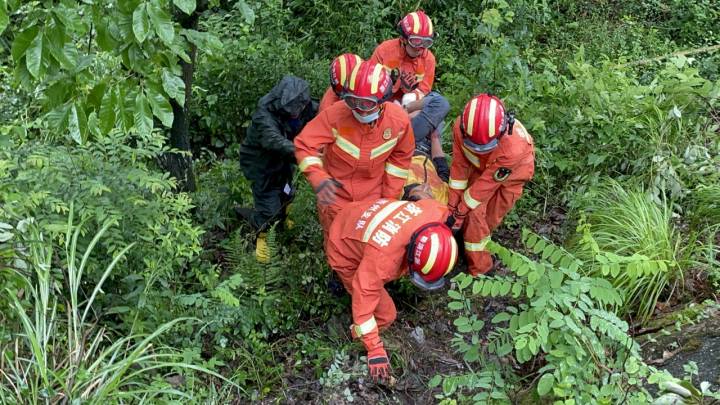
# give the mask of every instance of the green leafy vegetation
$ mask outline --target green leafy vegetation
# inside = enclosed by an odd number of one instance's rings
[[[504,0],[407,2],[182,0],[34,1],[0,0],[0,389],[0,403],[248,402],[389,403],[623,403],[645,402],[669,392],[695,404],[717,395],[717,384],[699,379],[706,370],[691,363],[675,377],[664,371],[666,359],[647,359],[635,339],[657,326],[653,321],[676,307],[717,297],[720,290],[720,3],[715,1],[647,0],[633,2]],[[327,65],[340,53],[353,52],[367,58],[380,41],[395,36],[396,21],[419,6],[432,18],[438,35],[432,49],[437,59],[435,86],[451,103],[450,125],[470,96],[480,91],[498,94],[534,136],[537,174],[488,247],[502,264],[493,276],[456,276],[447,294],[422,296],[405,282],[388,286],[399,308],[399,321],[383,333],[398,384],[382,388],[368,383],[360,346],[349,339],[349,298],[331,295],[313,192],[299,173],[288,223],[275,225],[268,234],[271,260],[263,265],[254,259],[255,234],[234,214],[232,206],[252,204],[250,186],[238,167],[238,148],[258,100],[286,73],[306,78],[316,99],[327,89]],[[675,325],[661,325],[658,333],[673,333]],[[659,350],[681,357],[674,347]]]

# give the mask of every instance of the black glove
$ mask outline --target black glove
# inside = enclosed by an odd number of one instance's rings
[[[453,214],[449,215],[446,221],[445,220],[445,224],[448,228],[452,229],[453,226],[456,221],[456,220]]]

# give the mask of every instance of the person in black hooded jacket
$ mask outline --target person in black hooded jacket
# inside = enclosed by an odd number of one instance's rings
[[[287,205],[292,201],[293,191],[292,180],[296,163],[293,140],[306,124],[317,115],[318,103],[311,100],[309,86],[305,80],[288,74],[265,95],[259,101],[240,149],[240,166],[246,178],[252,182],[252,191],[255,209],[239,208],[235,210],[242,216],[259,232],[256,247],[256,256],[259,261],[267,261],[267,250],[264,231],[274,222],[285,218]]]

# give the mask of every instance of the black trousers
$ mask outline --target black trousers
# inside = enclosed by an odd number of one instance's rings
[[[294,169],[292,165],[288,165],[283,167],[278,171],[270,173],[265,177],[259,178],[253,181],[251,186],[254,202],[254,211],[249,221],[257,231],[264,231],[277,221],[283,221],[286,216],[286,207],[292,200],[294,193],[292,182]]]

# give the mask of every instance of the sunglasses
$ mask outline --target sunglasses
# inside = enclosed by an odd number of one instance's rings
[[[342,98],[350,109],[357,110],[365,112],[374,110],[379,105],[379,101],[374,98],[368,98],[358,97],[351,95],[347,94]]]
[[[434,40],[430,37],[416,36],[412,35],[408,36],[407,40],[410,45],[415,48],[430,48],[432,45]]]

